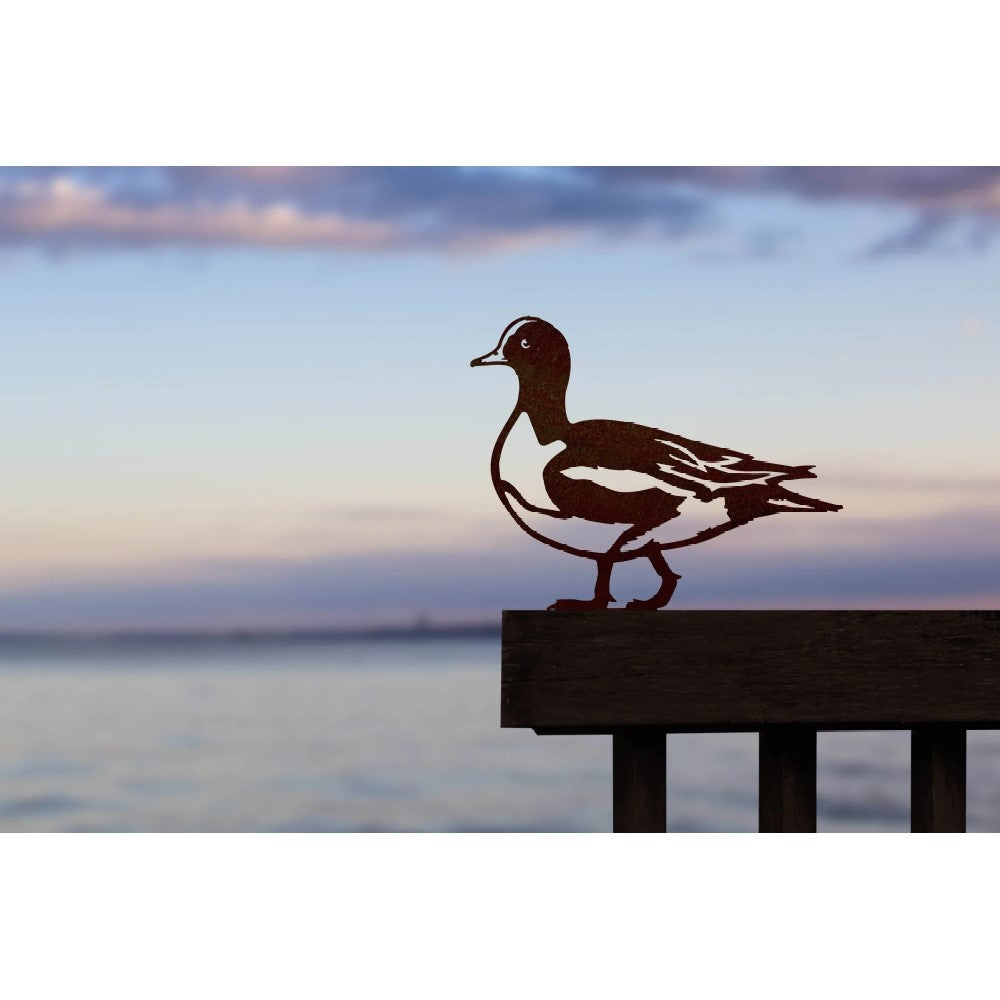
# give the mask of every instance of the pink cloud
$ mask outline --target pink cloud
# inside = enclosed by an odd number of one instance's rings
[[[313,247],[375,249],[398,243],[399,234],[389,222],[352,219],[333,212],[305,212],[293,203],[277,201],[258,206],[238,198],[220,203],[159,203],[145,204],[114,201],[107,192],[97,187],[87,186],[67,176],[58,176],[42,181],[28,180],[17,184],[0,204],[0,227],[8,242],[20,237],[66,245],[108,242],[123,244],[175,244],[213,246],[236,245],[264,247]]]
[[[1000,230],[1000,167],[708,167],[329,167],[235,166],[231,167],[0,168],[0,243],[57,249],[139,245],[294,247],[357,249],[514,250],[539,243],[594,236],[667,242],[718,231],[726,226],[719,210],[724,193],[816,202],[890,205],[902,211],[903,227],[870,249],[874,253],[913,252],[949,243],[968,250],[986,246]],[[767,252],[774,235],[742,233],[753,253]]]

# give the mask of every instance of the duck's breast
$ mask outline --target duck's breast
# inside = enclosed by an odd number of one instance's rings
[[[594,556],[606,553],[625,529],[629,522],[597,523],[578,516],[563,517],[557,501],[546,488],[544,471],[553,459],[565,451],[565,443],[560,440],[544,446],[539,443],[526,416],[522,414],[508,435],[500,456],[500,477],[515,488],[520,497],[507,493],[504,498],[524,525],[548,542],[582,556]],[[540,513],[532,507],[552,513]]]

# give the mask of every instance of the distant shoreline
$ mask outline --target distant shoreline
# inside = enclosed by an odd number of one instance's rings
[[[82,642],[105,643],[134,642],[232,643],[367,640],[428,640],[474,638],[500,638],[500,622],[479,622],[475,623],[429,624],[422,623],[396,626],[274,629],[158,629],[140,628],[97,631],[47,630],[0,631],[0,644],[43,642]]]

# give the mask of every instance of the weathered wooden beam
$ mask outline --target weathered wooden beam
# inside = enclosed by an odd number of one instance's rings
[[[613,733],[613,832],[638,832],[661,833],[666,831],[666,735],[663,730],[621,729]]]
[[[782,832],[816,832],[816,769],[817,733],[815,728],[800,726],[770,726],[761,730],[759,736],[759,831],[763,833]]]
[[[911,832],[966,832],[966,759],[967,733],[964,726],[946,725],[920,725],[911,730]]]
[[[769,725],[802,725],[820,729],[887,729],[949,723],[975,728],[1000,727],[1000,620],[995,612],[744,611],[555,612],[505,611],[503,617],[501,725],[553,732],[610,732],[622,726],[655,726],[667,731],[758,731]]]

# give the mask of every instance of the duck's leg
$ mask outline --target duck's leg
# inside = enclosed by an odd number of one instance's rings
[[[610,579],[614,559],[608,556],[595,558],[597,565],[597,575],[593,600],[573,599],[559,599],[549,606],[548,610],[562,611],[577,610],[604,610],[615,600],[610,591]]]
[[[676,588],[677,582],[681,577],[670,569],[659,548],[654,546],[645,553],[653,568],[660,578],[661,582],[659,589],[652,597],[646,600],[633,600],[627,603],[626,609],[641,610],[655,610],[665,607],[669,602]]]

